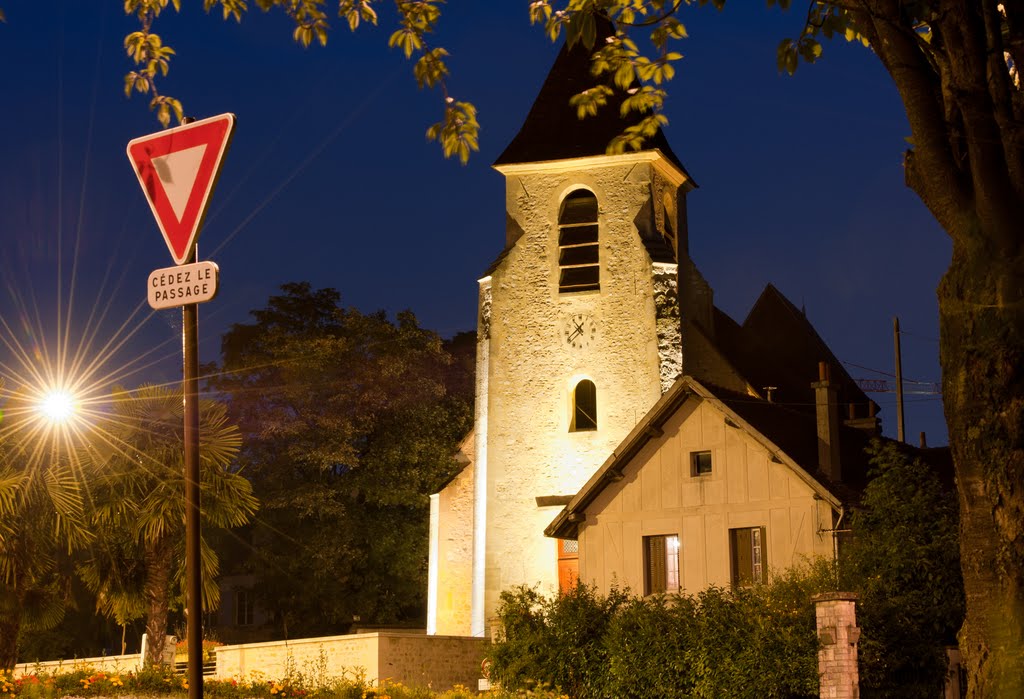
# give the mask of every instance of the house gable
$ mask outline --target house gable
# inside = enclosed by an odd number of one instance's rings
[[[677,536],[679,544],[679,580],[683,589],[692,593],[711,585],[726,586],[733,581],[732,543],[737,531],[757,528],[763,531],[765,562],[769,571],[786,569],[804,559],[832,554],[833,516],[839,502],[775,446],[710,395],[697,382],[685,378],[686,386],[677,386],[672,394],[686,393],[654,428],[641,431],[642,444],[631,449],[625,442],[616,453],[631,454],[626,460],[614,461],[611,478],[597,473],[588,493],[585,487],[547,531],[555,534],[561,519],[561,535],[572,533],[563,523],[572,518],[580,550],[580,579],[605,591],[614,586],[627,587],[635,593],[645,593],[645,537]],[[693,454],[710,453],[710,472],[697,475]]]

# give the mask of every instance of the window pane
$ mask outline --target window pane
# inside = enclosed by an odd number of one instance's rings
[[[665,590],[668,592],[674,592],[679,590],[679,537],[676,535],[665,537],[666,559],[666,573]]]
[[[597,412],[596,399],[596,385],[591,381],[584,379],[578,383],[574,391],[574,404],[573,431],[597,429],[596,419]]]
[[[561,249],[559,264],[565,266],[593,264],[598,263],[598,245],[594,244],[571,247],[565,247]]]
[[[711,451],[705,451],[703,452],[695,452],[691,454],[692,462],[692,475],[697,476],[710,474],[712,471]]]
[[[750,531],[751,537],[751,582],[760,583],[764,582],[762,559],[762,528],[754,528]]]

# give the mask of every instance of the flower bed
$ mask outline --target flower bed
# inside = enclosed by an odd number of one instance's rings
[[[297,672],[280,679],[267,679],[259,673],[252,673],[249,677],[224,680],[207,679],[204,683],[204,695],[216,699],[468,699],[480,696],[496,699],[527,697],[531,699],[567,699],[556,693],[541,689],[516,693],[495,690],[481,694],[460,685],[444,692],[434,692],[428,689],[411,687],[388,680],[373,684],[369,683],[358,673],[337,677],[315,679]],[[16,676],[0,673],[0,699],[59,699],[63,697],[160,697],[183,699],[187,696],[188,683],[185,677],[165,669],[149,669],[136,672],[115,673],[82,668],[71,671],[53,674],[39,672]]]
[[[203,640],[202,645],[202,652],[203,662],[210,662],[215,660],[215,656],[214,649],[225,644],[218,641],[208,640]],[[175,650],[175,658],[176,662],[183,662],[187,660],[187,640],[183,640],[176,643]]]

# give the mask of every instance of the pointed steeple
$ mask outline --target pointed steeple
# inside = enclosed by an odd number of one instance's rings
[[[556,160],[605,154],[608,144],[628,126],[639,122],[639,116],[634,114],[622,119],[619,109],[625,95],[613,85],[614,93],[596,115],[578,119],[576,108],[570,105],[571,97],[602,82],[612,85],[609,76],[594,77],[590,72],[591,52],[580,42],[571,48],[564,43],[519,132],[494,163],[498,165]],[[660,128],[656,135],[645,142],[643,150],[658,150],[685,174],[685,169],[670,147]],[[595,17],[596,31],[595,46],[603,45],[615,32],[611,20],[599,15]]]

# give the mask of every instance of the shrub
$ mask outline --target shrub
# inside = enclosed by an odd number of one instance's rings
[[[841,549],[842,585],[859,593],[858,626],[863,630],[859,646],[861,691],[864,697],[887,699],[928,698],[941,695],[947,664],[944,645],[956,643],[956,634],[965,617],[958,534],[958,504],[955,492],[942,486],[934,471],[917,459],[912,459],[892,443],[874,442],[868,452],[871,459],[870,480],[859,507],[849,519],[855,536]]]
[[[507,689],[518,690],[537,685],[553,687],[576,699],[607,697],[618,699],[668,699],[672,697],[800,697],[818,694],[816,618],[810,595],[831,585],[835,573],[826,565],[789,573],[767,585],[733,591],[713,587],[693,596],[683,594],[634,598],[616,589],[606,598],[584,584],[551,600],[526,587],[503,594],[499,614],[505,639],[491,648],[492,676]]]
[[[502,593],[498,615],[503,628],[504,642],[493,645],[487,653],[491,663],[491,676],[506,689],[521,690],[543,687],[553,688],[574,697],[586,699],[608,696],[603,689],[607,681],[607,652],[604,643],[608,625],[628,598],[628,593],[613,589],[607,597],[599,595],[594,587],[580,584],[560,596],[548,599],[532,588],[520,587]]]

